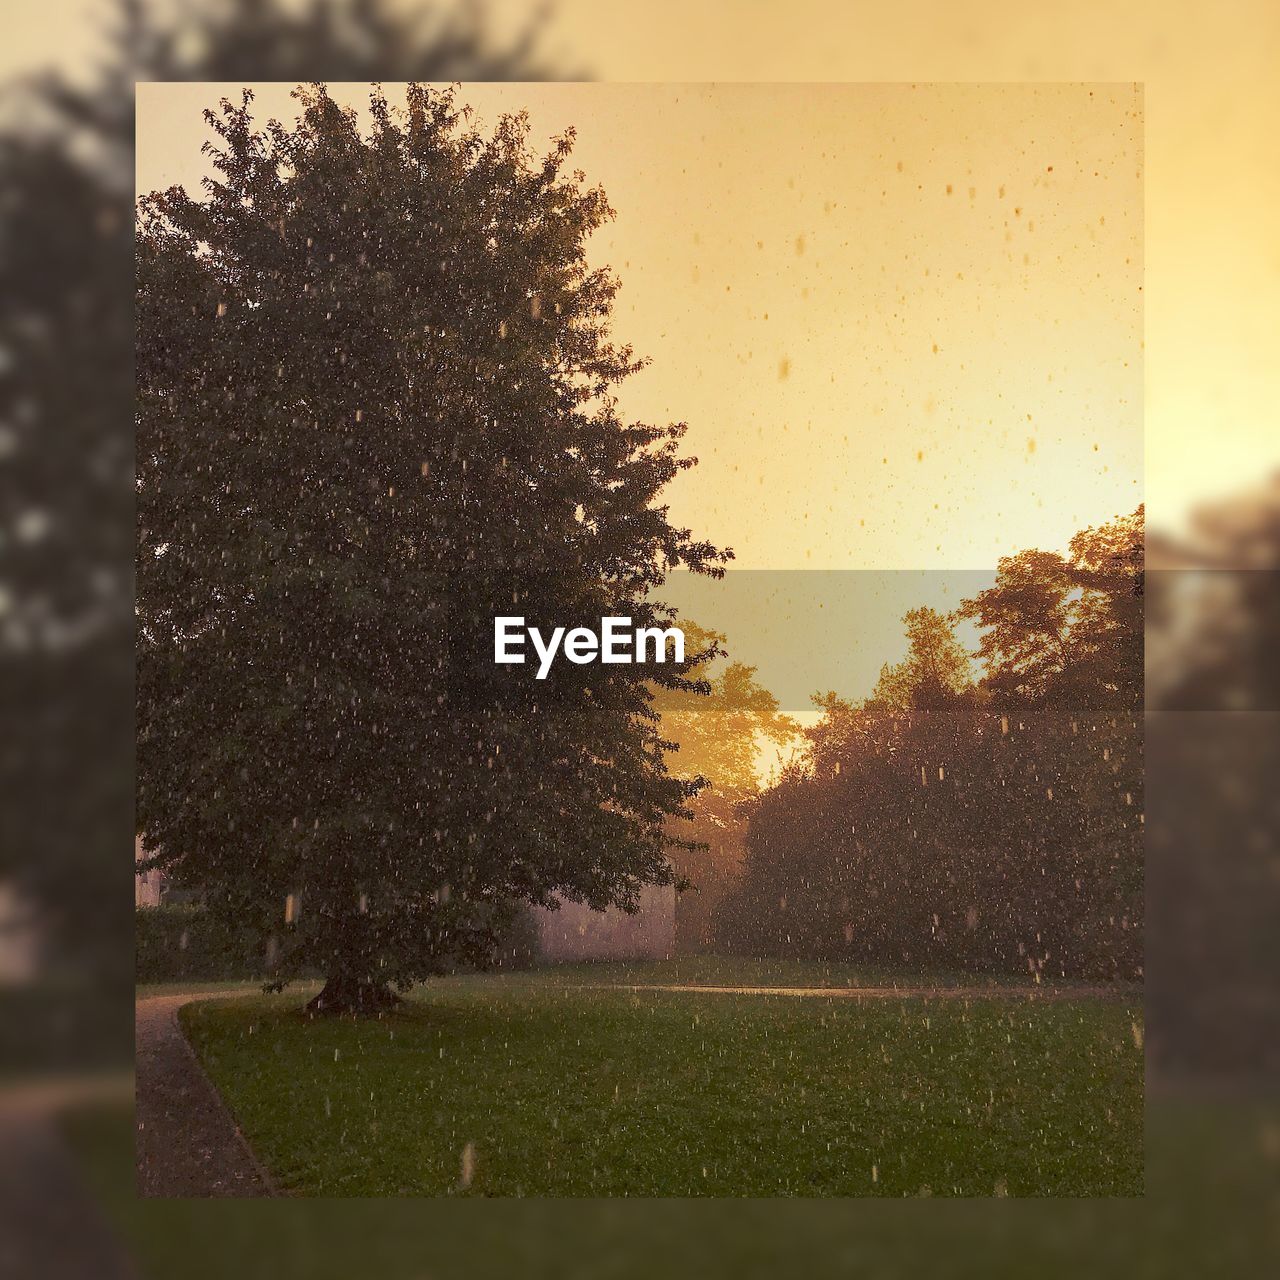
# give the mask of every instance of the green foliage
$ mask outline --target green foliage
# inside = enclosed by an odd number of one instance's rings
[[[798,725],[781,711],[777,698],[757,681],[755,668],[739,662],[727,662],[726,637],[686,621],[684,625],[688,653],[709,656],[694,662],[689,674],[707,685],[705,693],[676,689],[658,689],[655,699],[663,736],[674,744],[671,770],[688,779],[704,779],[707,785],[690,804],[691,817],[673,819],[668,828],[683,841],[672,853],[672,864],[684,886],[676,901],[675,948],[683,954],[708,950],[713,944],[714,920],[721,902],[740,880],[746,822],[741,806],[759,791],[758,757],[762,748],[771,745],[780,749],[797,738]]]
[[[942,706],[971,687],[973,682],[969,659],[956,637],[948,619],[931,608],[924,607],[908,611],[903,620],[909,644],[908,656],[898,666],[883,666],[872,699],[892,711],[902,713]]]
[[[781,712],[777,698],[756,679],[756,668],[727,660],[726,637],[685,620],[686,652],[694,659],[688,674],[707,687],[697,690],[662,688],[655,691],[655,709],[660,713],[662,734],[674,744],[676,752],[669,766],[686,778],[705,777],[711,791],[737,800],[758,790],[757,755],[769,743],[781,748],[797,734],[796,722]]]
[[[280,957],[282,977],[311,965],[346,983],[400,985],[492,951],[515,903],[568,898],[632,908],[642,885],[671,882],[669,819],[684,813],[700,782],[668,773],[648,668],[557,666],[549,680],[492,661],[493,616],[521,612],[537,627],[627,613],[643,626],[673,619],[657,595],[670,568],[719,573],[727,555],[669,523],[659,493],[691,460],[678,454],[683,428],[621,421],[613,390],[641,364],[609,335],[615,277],[585,265],[584,241],[612,215],[604,194],[565,172],[572,138],[533,158],[522,117],[503,118],[490,138],[478,135],[452,93],[410,85],[403,112],[373,91],[369,135],[318,86],[303,93],[300,124],[254,126],[249,96],[209,116],[219,177],[198,201],[177,188],[141,201],[138,238],[138,817],[158,864],[204,889],[211,910],[267,932],[294,902]],[[680,668],[665,669],[658,683],[695,689]]]
[[[986,627],[980,655],[987,672],[977,687],[970,683],[948,621],[925,609],[906,615],[910,654],[901,666],[886,669],[872,698],[853,705],[830,694],[815,700],[825,714],[810,734],[809,758],[751,806],[743,883],[721,909],[716,928],[721,945],[751,954],[820,958],[916,969],[940,967],[1014,973],[1051,981],[1065,976],[1134,977],[1142,973],[1141,509],[1135,515],[1076,537],[1069,560],[1033,551],[1002,561],[997,583],[959,611]]]
[[[538,923],[533,911],[523,904],[519,904],[511,913],[505,928],[498,935],[491,953],[486,959],[487,964],[498,970],[525,970],[538,966],[542,955]]]
[[[1068,556],[1029,550],[1001,560],[997,584],[964,603],[956,616],[976,622],[984,631],[978,655],[988,671],[984,682],[997,699],[1018,707],[1033,702],[1041,709],[1078,716],[1094,711],[1121,708],[1131,712],[1141,705],[1143,600],[1144,508],[1097,528],[1081,531],[1072,539]]]
[[[263,978],[267,972],[266,952],[261,939],[255,934],[236,928],[199,904],[140,907],[136,913],[136,981],[143,983],[166,982],[185,980],[230,980]]]
[[[183,1022],[207,1070],[232,1107],[253,1148],[290,1192],[328,1197],[425,1195],[670,1196],[1136,1195],[1143,1189],[1141,1011],[1117,999],[1031,1003],[1024,999],[855,1001],[565,988],[552,980],[472,979],[429,984],[383,1020],[309,1022],[271,997],[187,1007]],[[463,1185],[464,1152],[470,1146],[470,1184]]]
[[[274,980],[279,974],[271,959],[277,952],[278,938],[266,940],[200,903],[139,908],[136,913],[136,982],[149,984],[205,981]],[[536,920],[528,909],[512,910],[505,928],[495,933],[495,944],[485,961],[496,969],[526,969],[536,965],[541,955]]]

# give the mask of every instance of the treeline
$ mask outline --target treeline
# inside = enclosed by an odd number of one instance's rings
[[[1001,561],[996,582],[949,617],[924,608],[905,617],[910,648],[904,663],[883,669],[873,696],[856,703],[825,694],[822,720],[809,732],[806,757],[744,807],[748,822],[741,878],[716,912],[716,942],[721,949],[757,954],[842,960],[896,968],[952,968],[1025,974],[1037,981],[1065,977],[1130,978],[1142,972],[1142,596],[1143,510],[1075,536],[1066,556],[1032,550]],[[978,677],[953,628],[965,620],[979,628]]]

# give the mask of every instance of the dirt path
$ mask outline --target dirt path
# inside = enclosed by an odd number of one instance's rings
[[[613,990],[699,993],[857,999],[890,999],[913,998],[942,999],[999,999],[1061,1000],[1079,998],[1118,997],[1132,993],[1114,987],[1086,986],[1059,988],[1045,986],[845,987],[755,986],[721,986],[705,984],[601,984],[579,987],[584,990]]]
[[[245,1141],[232,1116],[200,1066],[179,1025],[178,1009],[194,1000],[226,997],[231,992],[211,991],[139,999],[136,1004],[136,1134],[137,1184],[139,1196],[172,1198],[261,1197],[275,1195],[273,1185]]]

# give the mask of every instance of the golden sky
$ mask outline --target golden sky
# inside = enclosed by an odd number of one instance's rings
[[[1280,242],[1275,233],[1280,177],[1275,140],[1280,134],[1280,5],[1268,0],[1078,0],[1070,5],[1029,5],[1023,0],[903,0],[891,5],[854,5],[842,0],[646,0],[642,21],[624,0],[553,0],[544,13],[536,48],[549,73],[617,82],[733,81],[828,82],[1142,82],[1146,123],[1146,495],[1152,524],[1176,529],[1197,503],[1251,489],[1280,464],[1276,409],[1280,401],[1280,362],[1274,358],[1274,334],[1280,327]],[[101,54],[109,0],[10,0],[0,52],[0,74],[23,74],[53,63],[84,80]],[[529,0],[473,0],[498,39],[512,39],[529,23]],[[418,0],[393,0],[436,19],[450,4],[424,10]],[[161,0],[161,8],[174,11],[180,0]]]
[[[528,84],[463,86],[483,126],[505,111],[527,108],[538,146],[571,125],[578,130],[574,162],[606,190],[618,216],[590,245],[592,259],[612,264],[622,279],[614,330],[653,363],[622,389],[622,410],[637,419],[688,421],[687,448],[702,460],[668,491],[674,518],[737,552],[739,568],[980,569],[1025,546],[1062,547],[1074,530],[1130,510],[1142,499],[1143,95],[1134,85],[744,85]],[[203,109],[239,85],[139,85],[138,190],[181,183],[193,191],[205,171]],[[262,119],[296,113],[287,84],[254,87]],[[367,86],[330,86],[338,100],[365,103]]]

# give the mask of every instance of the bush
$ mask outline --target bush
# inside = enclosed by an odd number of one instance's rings
[[[862,730],[831,766],[792,771],[759,797],[750,811],[743,879],[716,914],[717,942],[725,951],[756,956],[843,962],[914,972],[955,969],[1041,978],[1137,979],[1143,968],[1142,740],[1137,716],[1119,714],[1076,719],[1041,712],[1022,721],[958,702],[955,711],[878,724],[863,716]]]
[[[249,929],[233,930],[221,925],[201,903],[167,904],[136,909],[136,982],[165,982],[191,980],[229,980],[266,978],[268,969],[266,941]],[[541,956],[537,922],[532,910],[521,903],[502,928],[489,966],[498,969],[528,969],[536,966]]]
[[[262,976],[266,969],[263,939],[246,931],[233,931],[219,924],[201,903],[141,907],[136,910],[136,981],[141,982],[253,979]]]

